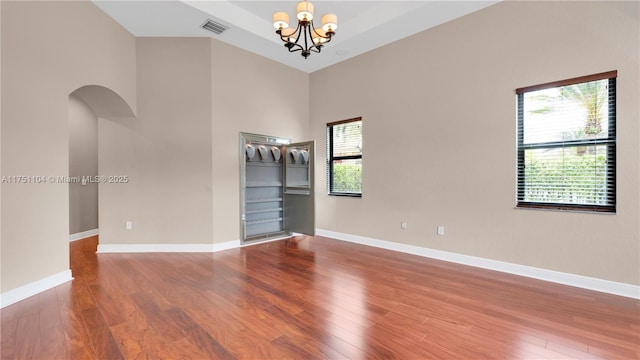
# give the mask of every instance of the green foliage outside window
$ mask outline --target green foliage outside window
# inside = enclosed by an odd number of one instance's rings
[[[607,160],[603,148],[593,147],[576,147],[564,149],[564,156],[558,156],[548,157],[538,152],[526,151],[526,166],[525,170],[526,184],[524,198],[530,201],[549,203],[600,204],[607,204]],[[588,154],[599,150],[603,154]]]
[[[334,163],[333,172],[334,190],[338,192],[351,193],[361,193],[362,191],[361,187],[362,181],[362,167],[361,163],[345,162]]]

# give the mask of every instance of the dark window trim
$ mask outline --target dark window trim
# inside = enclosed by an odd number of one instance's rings
[[[522,208],[556,210],[568,210],[599,213],[616,213],[617,192],[616,181],[616,96],[616,91],[617,70],[606,72],[520,88],[516,89],[517,98],[518,136],[517,143],[518,147],[517,152],[517,201],[516,208]],[[524,150],[538,148],[573,147],[574,146],[595,145],[607,145],[607,165],[613,167],[613,172],[608,172],[611,176],[607,179],[607,183],[613,183],[611,194],[613,198],[609,205],[592,205],[557,203],[546,203],[527,201],[523,201],[525,184],[524,167]],[[528,144],[524,145],[524,93],[555,87],[560,87],[604,79],[608,79],[608,98],[614,100],[609,103],[607,120],[609,124],[608,129],[608,137],[604,139],[588,139],[559,142],[548,142]]]
[[[334,170],[333,167],[334,160],[347,160],[362,159],[362,155],[340,156],[333,157],[333,131],[328,131],[328,130],[334,126],[353,122],[362,121],[362,117],[353,118],[339,121],[328,123],[327,124],[328,144],[327,145],[328,149],[327,165],[328,171],[327,175],[328,175],[327,183],[328,187],[328,195],[333,196],[353,197],[360,198],[362,197],[362,192],[358,193],[350,193],[338,192],[332,191],[334,178],[333,175]]]
[[[332,126],[344,124],[352,122],[361,121],[362,121],[362,118],[360,117],[355,117],[357,118],[353,118],[339,121],[333,122],[327,124],[327,127],[332,127]]]
[[[617,78],[617,70],[611,71],[568,79],[541,84],[523,87],[516,89],[516,94],[521,94],[526,92],[530,92],[555,87],[559,87],[577,84],[580,83],[613,78]]]

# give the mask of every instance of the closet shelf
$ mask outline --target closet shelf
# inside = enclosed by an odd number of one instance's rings
[[[270,208],[266,209],[254,210],[246,211],[246,213],[247,215],[252,214],[265,213],[278,211],[282,211],[284,209],[281,207],[277,208]]]
[[[265,181],[267,182],[261,181],[247,181],[246,183],[246,187],[248,188],[261,187],[281,187],[282,183],[278,181]]]
[[[275,202],[282,201],[282,198],[266,198],[264,199],[258,199],[246,200],[246,202],[247,204],[254,203]]]
[[[246,164],[248,166],[254,166],[273,167],[280,167],[282,163],[278,162],[269,162],[251,161],[247,161]]]
[[[260,220],[248,221],[247,220],[246,225],[254,225],[266,223],[277,222],[282,221],[283,219],[281,216],[280,218],[276,218]]]

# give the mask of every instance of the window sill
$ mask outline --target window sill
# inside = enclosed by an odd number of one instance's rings
[[[588,214],[611,215],[616,215],[616,211],[585,209],[573,208],[557,206],[533,206],[521,205],[517,205],[512,209],[517,210],[522,210],[545,211],[550,212],[571,213]]]
[[[329,196],[344,197],[361,198],[362,194],[343,193],[328,193]]]

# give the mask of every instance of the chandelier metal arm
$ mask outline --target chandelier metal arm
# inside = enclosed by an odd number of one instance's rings
[[[276,31],[280,36],[281,40],[286,43],[284,45],[288,50],[290,52],[304,51],[304,47],[298,43],[302,34],[302,29],[301,24],[298,24],[295,32],[290,35],[295,35],[295,41],[291,41],[292,36],[286,37],[282,35],[281,30]]]
[[[325,43],[331,41],[332,35],[335,33],[332,31],[326,32],[326,36],[324,36],[320,33],[318,32],[313,23],[313,20],[311,20],[310,23],[311,27],[311,31],[315,34],[315,37],[319,38],[326,39]]]
[[[302,54],[305,58],[307,58],[309,54],[308,37],[309,33],[308,35],[309,26],[309,22],[302,23],[302,20],[299,24],[301,25],[304,32],[304,36],[303,37],[304,41],[304,45],[303,49]]]

